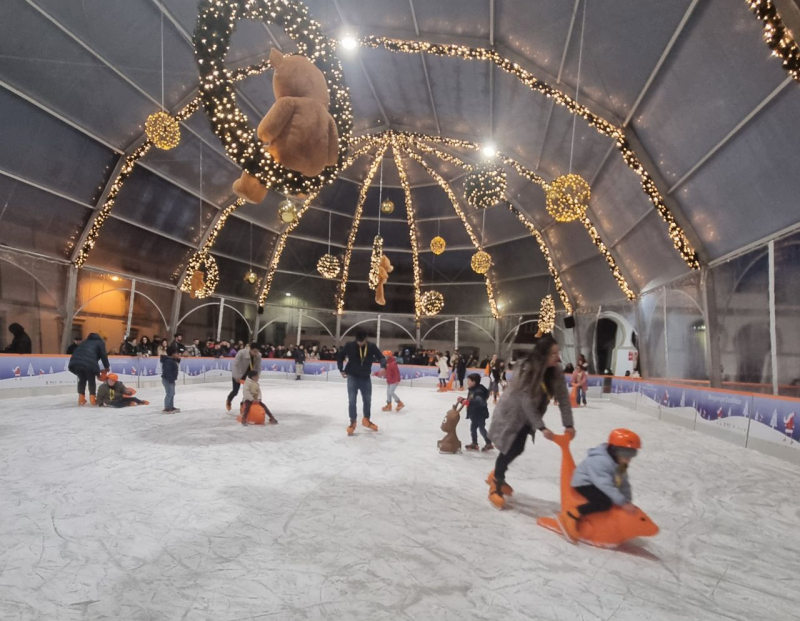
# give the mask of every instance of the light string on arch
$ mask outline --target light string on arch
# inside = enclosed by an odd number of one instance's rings
[[[392,135],[391,142],[393,156],[404,192],[406,208],[406,213],[409,232],[409,237],[412,250],[412,259],[414,290],[414,298],[415,320],[419,320],[422,314],[421,287],[421,273],[419,259],[419,250],[415,216],[411,189],[408,179],[406,170],[401,157],[400,148],[396,136]]]
[[[476,250],[482,250],[481,245],[463,211],[460,206],[458,199],[447,181],[432,168],[428,164],[422,157],[411,149],[408,141],[403,141],[405,153],[423,167],[426,171],[442,189],[450,200],[454,209],[461,220],[464,227]],[[500,314],[496,302],[494,289],[488,271],[484,276],[488,301],[493,318],[499,318]],[[398,136],[398,140],[402,140],[402,136]]]
[[[602,240],[596,227],[587,214],[578,219],[587,231],[593,243],[606,261],[613,276],[619,287],[628,300],[634,300],[637,296],[628,283],[614,257],[606,245]],[[456,148],[469,148],[475,150],[480,148],[478,144],[467,141],[443,137],[412,134],[416,147],[435,155],[443,154],[448,156],[447,161],[466,170],[472,170],[474,167],[457,157],[425,145],[422,140],[437,141]],[[546,192],[548,185],[543,178],[523,165],[513,158],[503,154],[498,154],[499,159],[511,167],[521,176],[531,182],[541,186]],[[544,252],[546,246],[540,232],[532,233],[535,229],[529,220],[507,200],[506,205],[536,238]],[[554,277],[559,295],[563,302],[568,297],[561,284],[560,277]],[[548,261],[549,271],[557,274],[548,251],[544,254]],[[565,304],[565,308],[571,309],[571,305]]]
[[[409,41],[385,37],[368,36],[357,41],[362,47],[382,48],[388,51],[398,53],[426,53],[446,57],[486,61],[492,62],[504,71],[514,76],[530,89],[554,100],[556,104],[566,107],[570,113],[581,116],[593,128],[601,134],[612,139],[624,162],[630,168],[640,177],[642,188],[667,225],[670,238],[674,246],[688,266],[692,269],[700,269],[700,263],[696,252],[664,201],[655,183],[633,150],[624,134],[624,129],[604,119],[560,90],[537,78],[518,64],[504,57],[494,50],[482,48],[475,48],[454,44],[440,44],[422,41]]]
[[[302,217],[310,208],[312,202],[321,193],[321,188],[311,193],[305,200],[294,221],[286,227],[279,237],[274,249],[268,268],[267,276],[265,278],[263,286],[259,294],[258,301],[259,306],[263,306],[267,300],[274,278],[276,271],[289,236],[299,225]],[[354,164],[357,159],[367,153],[374,146],[372,143],[363,144],[352,153],[342,165],[341,170],[344,171]]]
[[[343,314],[344,310],[344,301],[349,274],[349,270],[353,249],[369,187],[375,175],[385,153],[388,147],[388,139],[384,138],[379,145],[378,152],[368,170],[367,174],[361,187],[352,225],[344,257],[342,269],[342,277],[339,283],[335,299],[336,314]]]
[[[772,55],[780,59],[783,67],[794,80],[800,83],[800,49],[790,30],[786,27],[773,1],[769,0],[747,0],[747,4],[758,20],[763,23],[763,36],[768,46],[772,51]]]

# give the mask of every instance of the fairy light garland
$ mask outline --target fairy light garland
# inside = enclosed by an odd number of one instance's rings
[[[538,325],[539,331],[546,334],[552,333],[555,327],[556,312],[555,305],[552,295],[548,295],[541,301]]]
[[[750,9],[763,24],[763,36],[768,46],[772,51],[772,55],[780,59],[785,70],[795,81],[800,82],[800,49],[790,31],[785,25],[778,12],[772,0],[747,0]]]
[[[388,142],[385,138],[382,142],[378,152],[370,166],[360,191],[353,222],[349,236],[343,262],[342,275],[337,292],[335,302],[337,314],[342,314],[344,310],[344,301],[349,273],[349,269],[356,237],[369,187],[376,173],[384,155],[388,147]]]
[[[597,229],[585,214],[581,221],[601,254],[605,259],[618,285],[625,295],[628,300],[632,300],[636,299],[636,294],[630,287],[622,274],[618,265],[605,244],[601,239]]]
[[[193,41],[200,78],[200,94],[213,130],[220,140],[229,158],[243,170],[255,177],[267,188],[294,195],[306,195],[335,179],[345,158],[352,130],[353,118],[348,91],[343,82],[343,72],[334,48],[322,32],[320,25],[309,18],[307,8],[301,3],[290,0],[205,0],[201,3]],[[268,153],[265,145],[259,140],[247,116],[238,106],[231,72],[224,65],[230,45],[231,36],[238,22],[243,19],[252,19],[279,26],[297,46],[299,52],[311,60],[324,74],[331,97],[329,111],[336,124],[339,137],[339,156],[337,165],[328,167],[317,177],[308,177],[284,168]]]
[[[412,260],[414,291],[414,300],[415,316],[418,320],[424,309],[420,291],[421,285],[421,271],[419,259],[419,248],[416,223],[412,197],[412,193],[410,185],[408,181],[407,173],[400,154],[399,145],[396,137],[392,136],[391,144],[394,160],[405,196],[406,212],[410,243],[412,250]],[[442,308],[444,302],[442,298]]]
[[[485,162],[477,166],[467,175],[464,186],[465,198],[468,204],[477,209],[488,209],[504,200],[507,186],[507,175],[505,170],[492,162]]]
[[[145,133],[149,141],[153,143],[157,148],[164,150],[170,150],[176,147],[180,142],[180,126],[179,121],[163,111],[160,111],[149,115],[145,123]]]
[[[445,303],[443,295],[439,292],[434,290],[428,290],[422,296],[420,302],[421,313],[423,316],[430,317],[434,316],[440,313],[444,308]]]
[[[564,175],[560,175],[549,184],[546,189],[546,208],[551,217],[558,222],[567,223],[582,218],[586,213],[591,195],[590,185],[578,174],[570,173]]]

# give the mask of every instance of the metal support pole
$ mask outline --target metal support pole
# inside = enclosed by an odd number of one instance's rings
[[[454,351],[458,351],[459,343],[459,318],[457,315],[455,318],[455,326],[454,347]]]
[[[639,372],[642,378],[651,376],[649,362],[646,345],[651,335],[645,333],[646,323],[643,316],[643,312],[641,306],[641,298],[635,302],[635,314],[636,318],[638,339],[637,338]]]
[[[225,298],[220,298],[220,304],[218,322],[216,336],[216,340],[219,341],[221,340],[221,334],[223,318],[225,305]]]
[[[258,340],[258,336],[260,324],[261,315],[257,311],[256,316],[254,322],[254,326],[250,336],[250,341],[252,342]]]
[[[712,271],[708,268],[703,268],[701,277],[702,291],[705,310],[706,331],[706,346],[708,350],[708,373],[711,387],[717,388],[721,387],[722,379],[719,325]]]
[[[420,322],[416,322],[416,345],[417,349],[421,349],[421,326]]]
[[[176,288],[174,294],[169,326],[167,326],[167,333],[172,335],[173,339],[177,330],[180,317],[180,312],[182,297],[182,293],[180,289]]]
[[[663,287],[663,310],[664,332],[664,336],[665,366],[665,374],[668,379],[670,377],[669,352],[668,326],[667,315],[667,300],[666,287]]]
[[[775,247],[774,240],[769,240],[768,247],[769,266],[768,270],[769,276],[769,311],[770,333],[771,357],[772,380],[773,394],[778,396],[779,388],[779,375],[777,353],[777,329],[776,314],[775,291]]]
[[[297,326],[296,341],[295,346],[299,346],[301,342],[301,338],[302,322],[303,310],[298,308],[298,319]]]
[[[338,350],[341,342],[341,314],[337,314],[336,317],[335,340],[335,344]]]
[[[380,350],[381,344],[381,316],[379,313],[377,316],[376,343],[376,345]]]
[[[77,290],[78,268],[71,264],[68,271],[68,276],[65,294],[65,318],[61,341],[61,353],[65,352],[70,343],[73,324],[75,307],[77,294]]]
[[[499,320],[495,318],[494,323],[494,338],[495,352],[499,357],[500,343],[500,329]]]
[[[126,340],[130,334],[135,295],[136,287],[136,280],[132,278],[131,283],[131,288],[130,292],[129,305],[127,317],[127,321],[125,335]]]

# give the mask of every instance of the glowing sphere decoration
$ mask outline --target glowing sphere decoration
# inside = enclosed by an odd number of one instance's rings
[[[442,294],[434,290],[429,290],[422,295],[420,301],[421,310],[425,316],[432,316],[436,315],[442,311],[444,307],[444,298]]]
[[[180,141],[180,125],[178,121],[165,112],[159,111],[149,116],[145,123],[145,132],[148,139],[151,142],[158,148],[164,150],[169,150],[177,146]]]
[[[469,205],[477,209],[487,209],[504,200],[507,186],[507,175],[503,168],[490,162],[479,164],[465,179],[465,197]]]
[[[540,311],[538,323],[538,328],[544,335],[552,332],[555,326],[556,311],[553,296],[548,294],[542,301],[540,307]]]
[[[546,197],[546,207],[549,214],[558,222],[571,222],[583,217],[587,209],[591,194],[590,185],[579,175],[571,173],[557,177],[547,188]]]
[[[473,255],[471,259],[471,266],[474,272],[482,275],[487,273],[491,267],[492,263],[491,257],[487,252],[480,250]]]
[[[341,269],[339,261],[336,257],[326,252],[319,260],[317,264],[317,271],[325,278],[332,279],[337,277]]]
[[[440,236],[436,236],[438,237],[433,238],[430,244],[430,248],[434,255],[441,255],[445,251],[446,247],[446,241]]]
[[[293,202],[287,198],[279,203],[278,210],[278,214],[281,221],[286,224],[290,224],[297,219],[297,208]]]
[[[255,284],[258,280],[258,275],[254,272],[251,270],[246,273],[244,277],[244,281],[250,284]]]
[[[387,198],[382,201],[380,205],[380,211],[386,215],[391,214],[394,210],[395,207],[394,202]]]

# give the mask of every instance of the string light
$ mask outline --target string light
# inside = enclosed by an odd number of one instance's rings
[[[375,290],[379,283],[379,274],[383,252],[383,239],[380,235],[376,235],[373,241],[373,245],[370,262],[370,269],[368,279],[368,285],[371,290]]]
[[[330,253],[325,253],[319,260],[317,264],[317,271],[324,277],[328,279],[333,279],[337,277],[340,271],[341,267],[338,259]]]
[[[186,277],[180,287],[181,291],[188,293],[193,293],[196,298],[205,298],[210,297],[214,293],[219,282],[219,270],[216,261],[212,255],[205,253],[198,253],[192,257],[188,264],[187,268]],[[205,267],[205,278],[203,288],[193,290],[191,282],[195,272],[203,270]]]
[[[334,48],[322,32],[319,24],[309,18],[307,8],[294,0],[247,0],[205,0],[201,3],[193,42],[200,75],[200,91],[203,104],[211,123],[227,154],[240,168],[255,177],[268,189],[273,188],[284,194],[306,195],[335,179],[345,158],[352,130],[353,119],[348,90],[343,82],[343,72]],[[339,137],[339,156],[337,165],[328,167],[317,177],[308,177],[284,168],[268,152],[266,147],[258,138],[246,115],[238,106],[231,72],[224,65],[230,45],[231,36],[238,22],[243,19],[252,19],[279,26],[296,45],[299,52],[311,60],[324,74],[331,97],[329,111],[336,124]]]
[[[404,193],[406,208],[406,212],[410,243],[412,250],[412,262],[414,289],[414,298],[415,318],[418,319],[423,312],[423,308],[420,290],[421,286],[421,271],[419,259],[419,249],[415,216],[413,205],[411,188],[408,180],[407,173],[400,154],[398,141],[393,133],[391,137],[393,155]]]
[[[480,244],[459,204],[458,199],[447,182],[418,154],[411,149],[407,141],[404,141],[405,153],[423,167],[426,171],[442,189],[449,198],[454,209],[461,220],[467,233],[476,249],[480,249]],[[493,288],[488,275],[485,276],[487,295],[491,312],[494,318],[500,317],[496,302]],[[399,143],[403,138],[403,135],[393,134]]]
[[[555,305],[552,295],[548,295],[541,301],[538,325],[539,331],[545,334],[551,333],[554,330],[556,314]]]
[[[790,31],[784,24],[772,0],[748,0],[749,8],[764,25],[763,37],[772,51],[772,55],[780,59],[783,67],[795,81],[800,82],[800,49]]]
[[[430,244],[430,248],[434,255],[439,255],[443,254],[446,248],[446,241],[442,237],[438,235],[432,239]]]
[[[388,146],[387,140],[385,138],[381,143],[378,153],[371,163],[364,181],[361,187],[352,225],[344,257],[342,272],[342,277],[337,292],[335,302],[337,314],[342,314],[344,310],[344,300],[349,272],[350,263],[354,244],[361,218],[369,187],[376,173]]]
[[[430,317],[438,314],[444,309],[444,297],[440,292],[433,290],[429,290],[424,293],[421,298],[421,309],[424,316]]]
[[[474,254],[471,259],[471,266],[474,272],[478,274],[483,275],[487,273],[491,267],[492,263],[491,257],[487,252],[480,250]]]
[[[601,254],[605,259],[618,285],[625,295],[627,299],[632,300],[636,299],[636,295],[628,284],[615,260],[605,244],[601,239],[597,229],[585,214],[581,221]]]
[[[571,173],[559,176],[546,188],[546,207],[549,214],[558,222],[566,223],[574,221],[585,215],[591,195],[589,184],[578,174]]]
[[[161,150],[169,150],[177,146],[180,141],[180,123],[166,112],[160,111],[150,115],[145,122],[145,133],[149,141]]]
[[[507,186],[507,176],[505,170],[491,162],[486,162],[475,167],[467,176],[465,182],[465,197],[468,204],[477,209],[487,209],[504,200]]]

